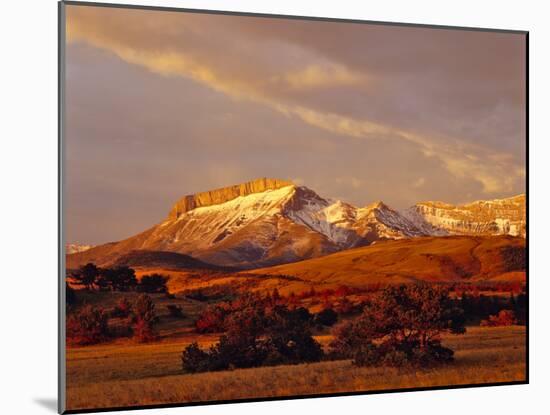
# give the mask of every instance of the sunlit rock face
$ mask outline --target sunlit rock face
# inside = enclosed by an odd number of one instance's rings
[[[268,178],[261,178],[252,181],[227,187],[185,196],[175,204],[169,214],[169,219],[175,219],[184,213],[199,207],[210,206],[227,202],[240,196],[246,196],[255,193],[259,193],[268,190],[276,190],[286,186],[292,185],[292,182],[284,180]]]
[[[453,234],[476,235],[508,235],[526,237],[526,204],[525,195],[521,194],[510,198],[490,200],[484,200],[457,206],[441,202],[425,202],[419,203],[407,210],[404,215],[425,231],[435,235]]]

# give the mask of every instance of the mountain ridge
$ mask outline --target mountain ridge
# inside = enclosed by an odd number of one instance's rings
[[[86,262],[109,263],[132,251],[162,251],[183,254],[212,265],[247,269],[271,266],[313,258],[387,239],[403,239],[424,236],[443,236],[456,234],[487,235],[513,234],[523,237],[525,226],[525,199],[499,199],[495,202],[480,201],[458,206],[426,202],[418,203],[404,212],[398,212],[379,200],[360,208],[339,200],[326,199],[304,186],[298,186],[287,180],[262,178],[241,184],[185,196],[174,204],[165,220],[138,234],[121,241],[102,245],[67,256],[67,266],[79,266]]]

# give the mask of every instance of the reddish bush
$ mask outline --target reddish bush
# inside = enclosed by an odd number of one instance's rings
[[[223,331],[224,319],[226,313],[219,305],[214,307],[208,307],[199,317],[195,323],[195,328],[198,333],[212,333],[219,332]]]
[[[67,340],[69,344],[80,345],[86,345],[95,344],[104,341],[108,336],[108,321],[107,314],[104,310],[87,305],[79,311],[68,316],[66,324],[67,336]]]
[[[138,297],[134,306],[134,324],[133,328],[134,332],[134,337],[140,342],[147,342],[155,340],[157,336],[153,326],[157,319],[155,309],[155,305],[151,297],[145,294],[143,294]]]
[[[489,316],[488,320],[482,320],[480,324],[482,326],[487,326],[491,327],[500,326],[507,326],[514,325],[518,323],[515,314],[512,310],[501,310],[498,314]]]
[[[124,297],[120,299],[118,303],[116,304],[111,313],[111,316],[117,318],[127,318],[130,314],[132,310],[132,308],[131,304],[128,299]]]

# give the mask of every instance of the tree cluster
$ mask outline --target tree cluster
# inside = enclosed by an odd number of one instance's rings
[[[518,294],[510,293],[509,297],[497,296],[489,296],[481,294],[473,294],[463,293],[461,297],[457,302],[464,311],[465,317],[468,322],[478,324],[485,320],[489,320],[490,316],[495,316],[504,310],[508,310],[513,313],[518,324],[525,324],[527,308],[527,297],[524,291]]]
[[[226,330],[227,318],[233,314],[246,308],[252,306],[256,308],[271,308],[278,305],[283,305],[292,308],[297,308],[298,302],[288,301],[288,297],[282,297],[276,289],[262,297],[260,294],[250,293],[245,294],[231,301],[221,302],[207,307],[199,316],[195,323],[195,328],[198,333],[219,333]],[[338,315],[332,308],[326,308],[312,316],[312,321],[317,327],[334,325],[338,319]]]
[[[155,309],[155,305],[151,297],[146,294],[141,294],[132,305],[128,299],[122,298],[110,313],[102,308],[89,305],[85,305],[78,310],[69,313],[66,324],[67,330],[67,340],[69,344],[78,345],[87,345],[99,343],[107,340],[112,337],[114,333],[109,327],[109,319],[114,318],[123,319],[125,327],[138,342],[146,342],[155,340],[158,337],[154,326],[158,319]]]
[[[441,334],[445,332],[460,334],[465,332],[463,311],[450,299],[447,288],[420,284],[392,286],[385,289],[377,295],[371,297],[360,316],[336,327],[334,331],[334,339],[330,346],[334,358],[351,358],[355,364],[361,366],[379,365],[398,366],[411,365],[425,367],[453,360],[453,351],[441,344]]]
[[[88,263],[75,270],[70,272],[68,276],[71,280],[72,284],[81,286],[90,291],[94,290],[107,291],[130,291],[135,290],[147,293],[167,293],[167,282],[169,277],[158,274],[144,275],[138,283],[134,269],[126,266],[118,266],[110,268],[101,268],[92,263]]]
[[[319,343],[313,339],[311,331],[313,321],[313,317],[306,308],[289,309],[286,305],[267,305],[253,297],[249,296],[241,300],[242,306],[229,313],[224,320],[223,324],[224,334],[219,338],[219,342],[206,350],[201,349],[196,342],[190,345],[182,352],[182,366],[184,371],[192,373],[197,372],[223,370],[231,368],[243,368],[282,364],[290,364],[319,361],[324,354]]]

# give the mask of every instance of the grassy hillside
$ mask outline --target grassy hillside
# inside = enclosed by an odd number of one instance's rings
[[[496,279],[505,274],[504,280],[524,280],[525,260],[525,239],[507,236],[481,237],[459,236],[417,238],[379,242],[370,246],[344,251],[314,259],[251,271],[254,275],[272,276],[289,275],[305,281],[326,284],[344,284],[352,286],[359,286],[369,283],[400,283],[420,280],[432,282],[445,281],[470,281]]]
[[[335,288],[340,285],[363,287],[375,284],[392,284],[418,281],[439,282],[470,282],[483,281],[506,282],[525,282],[525,239],[506,236],[485,236],[481,237],[459,236],[445,237],[431,237],[381,241],[370,246],[347,250],[318,258],[271,267],[239,272],[221,269],[182,254],[152,251],[134,251],[117,259],[114,264],[132,266],[139,279],[143,274],[159,273],[169,276],[168,289],[172,293],[218,286],[226,286],[236,290],[266,291],[276,288],[283,294],[303,292],[313,287],[318,289]]]

